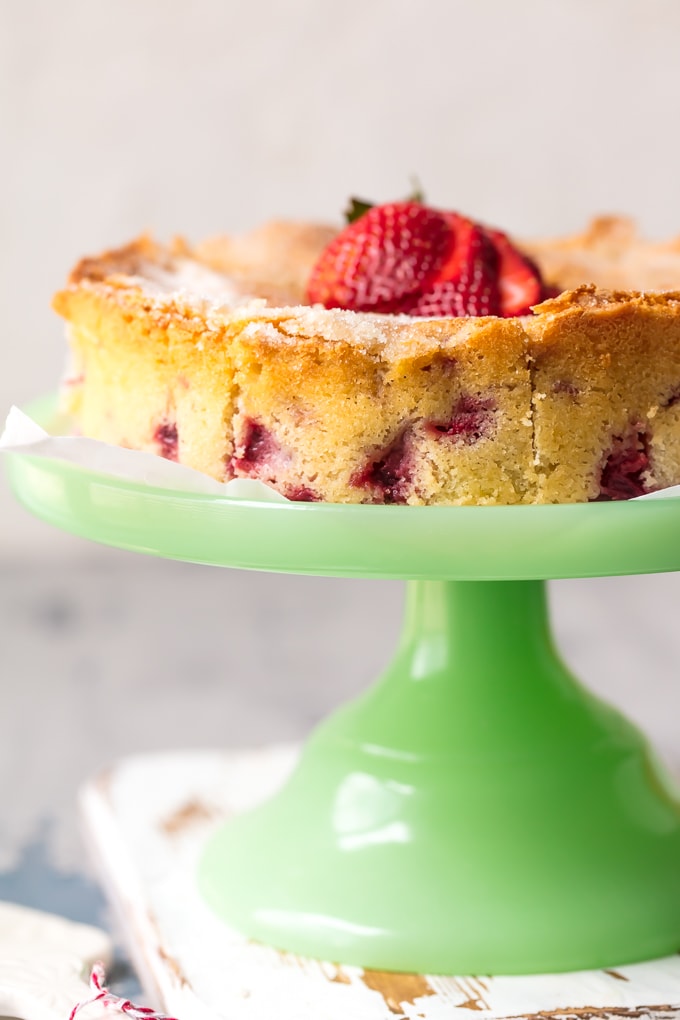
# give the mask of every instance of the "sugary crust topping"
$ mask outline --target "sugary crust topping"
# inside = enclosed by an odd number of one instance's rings
[[[250,280],[256,287],[255,293],[262,293],[262,287],[285,293],[289,296],[288,304],[295,305],[303,303],[307,283],[312,269],[322,252],[338,232],[337,226],[287,221],[271,221],[244,235],[214,237],[199,243],[191,252],[195,258],[219,272]]]
[[[323,225],[275,221],[245,235],[210,239],[193,248],[181,238],[176,238],[166,248],[144,234],[127,245],[79,261],[69,276],[67,287],[56,294],[53,302],[56,311],[68,318],[72,298],[80,291],[90,291],[131,311],[165,322],[169,314],[185,321],[200,317],[229,317],[229,313],[239,307],[255,308],[260,306],[295,307],[303,303],[306,281],[312,266],[327,243],[337,233],[337,228]]]
[[[587,315],[591,326],[599,320],[608,322],[613,318],[629,319],[635,311],[646,310],[660,316],[678,316],[680,312],[680,291],[657,293],[603,290],[591,285],[584,285],[536,306],[534,315],[514,319],[488,318],[421,319],[404,316],[383,316],[317,308],[240,310],[241,321],[248,319],[242,334],[256,344],[343,344],[371,353],[379,352],[387,361],[412,360],[435,351],[449,352],[462,345],[473,350],[479,346],[487,357],[503,357],[509,346],[516,346],[520,336],[531,350],[560,340],[561,332],[555,327],[564,320],[577,322]],[[238,311],[231,319],[238,321]]]
[[[572,290],[566,290],[554,298],[545,301],[533,308],[534,315],[555,315],[566,312],[574,313],[585,310],[601,309],[608,310],[630,307],[668,307],[675,308],[680,302],[680,290],[667,290],[663,292],[652,292],[628,290],[611,290],[598,287],[593,284],[583,284]]]
[[[143,315],[163,326],[173,319],[182,324],[221,319],[243,304],[255,308],[265,305],[265,299],[249,288],[244,281],[215,271],[193,257],[185,243],[178,238],[165,248],[146,236],[142,236],[129,244],[96,257],[82,259],[71,273],[66,288],[54,295],[53,306],[58,313],[70,320],[74,309],[83,298],[94,297],[117,306],[130,313]],[[219,329],[221,324],[215,320],[214,327]]]
[[[482,341],[488,356],[494,351],[503,358],[510,343],[515,347],[522,332],[520,321],[495,317],[424,319],[401,316],[363,314],[344,310],[300,307],[295,309],[281,309],[263,310],[249,316],[243,330],[244,339],[256,345],[300,345],[309,346],[334,345],[349,347],[359,352],[378,356],[389,362],[409,361],[430,355],[434,352],[450,353],[462,346],[473,351]]]
[[[661,245],[638,240],[631,222],[611,217],[594,221],[584,234],[561,240],[522,244],[543,265],[562,265],[565,276],[583,274],[587,265],[598,269],[597,284],[582,284],[534,307],[534,315],[518,319],[482,318],[429,318],[361,313],[300,304],[300,293],[311,266],[336,229],[328,226],[274,222],[240,238],[216,238],[192,249],[179,238],[166,248],[145,235],[121,248],[79,261],[71,274],[67,287],[54,296],[54,309],[70,320],[79,301],[88,295],[115,304],[131,314],[142,314],[165,328],[171,322],[199,326],[220,335],[235,325],[258,343],[289,344],[303,342],[346,344],[363,351],[382,350],[386,357],[396,359],[470,343],[479,336],[502,346],[523,331],[536,338],[554,319],[594,312],[603,315],[623,315],[635,307],[677,313],[680,308],[680,239]],[[635,288],[604,289],[605,279],[632,272],[637,265],[639,280]],[[645,279],[663,268],[668,285],[665,293],[648,293]]]
[[[624,217],[604,216],[593,220],[584,232],[566,238],[520,241],[519,246],[537,261],[548,284],[571,289],[585,283],[594,283],[601,287],[617,290],[660,291],[673,290],[680,286],[680,236],[665,242],[650,242],[639,237],[634,222]]]
[[[243,328],[261,342],[290,344],[304,341],[347,344],[362,350],[381,350],[406,356],[463,343],[483,330],[496,329],[501,336],[507,334],[510,320],[475,318],[433,319],[358,313],[276,300],[282,296],[271,281],[259,291],[248,288],[244,264],[237,263],[232,249],[232,264],[242,275],[230,275],[205,266],[183,242],[177,241],[165,249],[147,237],[142,237],[129,245],[96,258],[82,260],[72,272],[68,286],[54,297],[54,308],[67,319],[72,317],[75,304],[88,293],[166,327],[173,318],[181,325],[199,321],[216,334],[232,326]],[[274,224],[271,229],[282,247],[288,230],[306,251],[319,244],[330,228],[305,228]],[[260,231],[258,245],[263,243]]]

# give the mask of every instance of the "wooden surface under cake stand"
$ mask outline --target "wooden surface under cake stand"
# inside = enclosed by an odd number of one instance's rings
[[[89,842],[110,897],[115,906],[147,996],[180,1020],[381,1020],[402,1016],[419,1020],[484,1020],[488,1018],[657,1018],[663,1020],[680,1019],[680,955],[609,970],[521,977],[439,976],[388,973],[322,963],[257,944],[229,929],[203,902],[197,887],[198,862],[207,840],[222,822],[271,794],[287,777],[298,755],[294,747],[283,747],[239,753],[179,752],[126,758],[82,789],[81,807]]]

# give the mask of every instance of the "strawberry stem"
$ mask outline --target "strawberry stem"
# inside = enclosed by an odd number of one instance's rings
[[[423,187],[417,175],[412,174],[410,178],[412,191],[406,200],[423,204],[425,203],[425,197]]]

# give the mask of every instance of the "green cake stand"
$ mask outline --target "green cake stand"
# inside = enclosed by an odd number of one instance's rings
[[[680,951],[680,798],[637,728],[580,686],[555,653],[547,622],[543,579],[643,573],[680,570],[680,499],[580,505],[487,507],[416,507],[254,502],[176,493],[117,480],[54,461],[12,454],[8,467],[14,491],[25,506],[44,520],[88,539],[173,559],[258,570],[408,580],[405,628],[391,664],[373,687],[322,724],[310,738],[289,781],[270,801],[226,823],[205,848],[198,879],[205,900],[229,925],[258,941],[304,955],[367,968],[437,974],[514,974],[604,968]]]

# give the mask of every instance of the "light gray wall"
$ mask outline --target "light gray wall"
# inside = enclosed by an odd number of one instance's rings
[[[165,238],[178,231],[193,237],[248,227],[270,216],[334,218],[351,192],[382,199],[403,195],[410,174],[418,173],[432,202],[457,208],[520,233],[538,234],[577,229],[594,210],[620,210],[636,215],[648,233],[680,232],[680,6],[670,0],[400,0],[286,1],[168,0],[0,0],[0,410],[55,388],[64,351],[60,325],[49,309],[50,296],[78,256],[124,240],[146,228]],[[0,554],[3,549],[61,547],[63,539],[32,521],[8,498],[3,481],[0,496]]]

